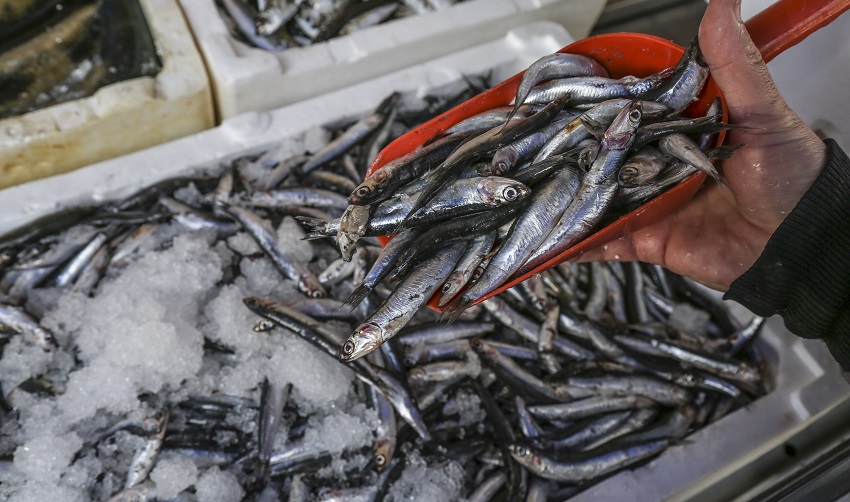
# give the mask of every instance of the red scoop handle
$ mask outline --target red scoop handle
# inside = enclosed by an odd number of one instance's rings
[[[779,0],[750,19],[745,24],[747,29],[766,63],[770,61],[786,50],[801,42],[812,33],[830,23],[850,8],[850,0]]]

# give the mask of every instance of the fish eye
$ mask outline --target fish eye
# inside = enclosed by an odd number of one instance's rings
[[[369,187],[363,186],[359,188],[358,188],[356,192],[358,196],[364,197],[368,195],[369,195],[370,191]]]
[[[642,116],[642,115],[641,111],[637,110],[632,110],[629,114],[629,119],[634,122],[636,122],[640,120]]]
[[[343,353],[347,355],[351,355],[354,351],[355,350],[354,343],[350,341],[347,341],[343,346]]]
[[[451,290],[452,285],[450,282],[446,282],[441,290],[445,293]]]
[[[508,187],[503,191],[503,195],[506,200],[511,201],[515,200],[518,196],[518,191],[513,187]]]
[[[383,454],[380,454],[376,455],[375,460],[378,467],[382,466],[386,464],[386,458]]]

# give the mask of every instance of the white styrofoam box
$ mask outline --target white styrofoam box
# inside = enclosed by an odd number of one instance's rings
[[[181,4],[205,59],[213,86],[218,116],[221,120],[249,111],[262,111],[301,101],[443,55],[501,37],[511,28],[539,20],[548,20],[560,23],[577,39],[586,36],[603,9],[606,0],[466,0],[441,11],[399,19],[307,47],[290,49],[275,53],[250,47],[231,36],[213,0],[180,0]]]
[[[500,39],[316,98],[270,112],[252,112],[225,121],[221,126],[186,138],[65,174],[0,191],[0,234],[63,207],[122,198],[141,188],[170,177],[190,175],[216,168],[240,156],[263,151],[287,138],[292,140],[293,154],[319,137],[322,125],[336,123],[369,113],[387,95],[396,90],[419,95],[461,80],[463,76],[493,71],[497,80],[507,78],[540,57],[571,42],[563,28],[553,23],[538,23],[513,30]],[[656,500],[679,497],[683,493],[699,493],[700,487],[752,460],[753,453],[783,441],[790,434],[809,423],[821,411],[850,398],[850,386],[842,379],[839,369],[821,343],[795,337],[783,328],[780,319],[771,319],[759,343],[773,371],[769,394],[689,437],[684,443],[671,447],[658,458],[634,471],[625,471],[581,493],[576,500]],[[747,315],[737,305],[739,316]]]
[[[845,152],[850,152],[850,100],[847,96],[847,90],[850,86],[850,11],[843,14],[829,25],[812,34],[802,42],[781,54],[768,64],[769,70],[780,92],[793,110],[816,131],[836,140]],[[743,0],[742,5],[742,18],[746,20],[773,4],[774,0]]]
[[[59,104],[25,114],[0,120],[0,188],[64,172],[191,134],[213,126],[212,97],[202,58],[196,48],[189,29],[175,0],[139,0],[162,62],[162,70],[155,77],[142,77],[105,86],[89,97]]]

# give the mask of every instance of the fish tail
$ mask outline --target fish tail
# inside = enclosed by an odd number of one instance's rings
[[[344,300],[343,304],[351,307],[349,312],[353,311],[368,295],[372,290],[366,286],[362,284],[355,288],[346,300]]]
[[[465,298],[465,295],[458,295],[445,306],[442,313],[441,320],[446,322],[447,324],[451,324],[457,320],[460,316],[473,302]]]
[[[726,145],[714,148],[709,149],[706,153],[709,159],[716,160],[723,160],[731,158],[735,151],[736,151],[745,145],[739,144],[737,145]]]
[[[307,226],[309,231],[301,240],[313,240],[325,237],[332,237],[334,234],[327,231],[326,225],[326,221],[319,218],[304,216],[295,216],[295,219]]]

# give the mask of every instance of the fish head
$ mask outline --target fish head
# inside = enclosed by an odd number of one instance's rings
[[[474,352],[482,356],[493,356],[497,355],[497,351],[491,346],[481,339],[477,338],[470,340],[470,345]]]
[[[365,323],[360,325],[342,346],[339,356],[341,362],[349,362],[360,358],[372,352],[382,344],[384,331],[381,327],[373,323]]]
[[[159,438],[164,437],[167,426],[169,415],[168,409],[161,409],[151,416],[142,420],[142,428],[149,437],[155,437]]]
[[[478,184],[478,188],[484,199],[489,205],[496,206],[515,204],[527,198],[530,193],[530,189],[523,184],[516,181],[505,178],[493,177],[488,177],[481,180]]]
[[[635,100],[621,110],[604,134],[604,141],[608,148],[612,150],[625,150],[631,147],[634,141],[635,133],[642,119],[642,102]]]
[[[351,194],[348,199],[349,204],[360,204],[365,200],[371,195],[373,191],[371,184],[368,179],[367,181],[358,186]]]
[[[643,119],[655,119],[666,115],[673,110],[665,104],[655,101],[649,101],[643,100],[641,103]]]
[[[389,465],[394,453],[395,443],[387,438],[378,438],[375,442],[374,450],[373,454],[378,472],[383,472]]]
[[[512,457],[525,466],[533,467],[540,463],[540,459],[533,452],[528,446],[515,444],[507,447]]]
[[[305,274],[298,280],[298,289],[311,298],[324,298],[327,294],[322,285],[316,277],[311,274],[307,275]]]
[[[465,283],[463,280],[463,274],[458,271],[453,271],[441,288],[440,295],[438,302],[438,307],[442,308],[450,301],[453,299],[456,294],[462,287]]]

